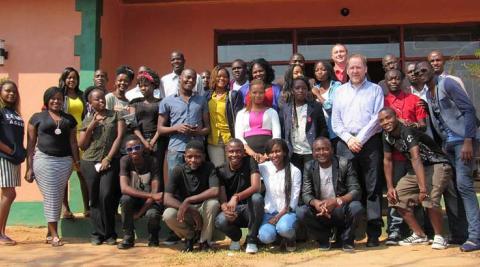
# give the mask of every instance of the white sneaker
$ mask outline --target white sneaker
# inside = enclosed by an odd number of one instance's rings
[[[448,247],[448,243],[447,240],[440,235],[435,235],[433,241],[432,245],[432,249],[446,249]]]
[[[239,251],[241,247],[240,244],[240,242],[238,241],[231,241],[231,243],[229,247],[229,250],[235,251]]]
[[[428,238],[427,236],[421,237],[414,233],[412,235],[398,242],[400,243],[397,243],[401,246],[406,246],[424,244],[428,244]]]
[[[250,254],[254,254],[258,252],[258,249],[256,244],[254,243],[247,243],[246,249],[245,252]]]

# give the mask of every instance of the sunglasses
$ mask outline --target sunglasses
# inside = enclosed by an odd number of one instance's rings
[[[414,75],[416,75],[417,76],[422,74],[428,72],[428,69],[421,69],[417,71],[414,71]]]
[[[134,145],[136,146],[128,147],[126,149],[127,153],[131,153],[139,151],[142,149],[142,145]]]

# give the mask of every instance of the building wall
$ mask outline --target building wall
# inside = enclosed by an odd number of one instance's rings
[[[5,61],[5,65],[0,67],[0,77],[8,77],[17,83],[20,92],[22,117],[27,122],[33,113],[39,111],[43,102],[43,93],[46,88],[57,85],[59,76],[64,67],[68,66],[79,67],[79,59],[74,56],[74,36],[80,33],[80,14],[75,11],[75,0],[44,0],[40,1],[32,0],[15,1],[11,0],[2,0],[0,11],[0,39],[4,39],[6,43],[6,48],[9,53],[9,58]],[[30,184],[23,181],[17,192],[17,201],[27,201],[42,200],[35,183]]]
[[[214,29],[244,29],[289,28],[346,26],[407,24],[424,23],[446,23],[480,21],[480,1],[461,1],[437,0],[414,1],[394,0],[390,1],[368,0],[346,0],[342,1],[326,0],[268,0],[264,1],[248,0],[226,1],[191,1],[175,3],[124,4],[118,0],[105,0],[102,26],[111,24],[111,19],[121,18],[119,31],[114,38],[104,38],[103,43],[101,65],[113,73],[114,67],[125,62],[137,69],[142,63],[157,70],[162,74],[170,72],[169,56],[172,50],[184,51],[187,61],[187,66],[200,70],[213,67],[214,59]],[[350,8],[350,15],[346,17],[339,15],[342,7]],[[115,12],[107,11],[112,5]]]

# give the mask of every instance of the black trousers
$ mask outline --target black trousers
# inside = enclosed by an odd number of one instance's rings
[[[133,242],[135,238],[134,229],[135,229],[134,222],[134,214],[141,209],[145,202],[145,199],[138,198],[127,195],[122,195],[120,200],[122,220],[122,225],[124,232],[124,240],[131,242]],[[162,216],[163,211],[163,207],[155,202],[146,212],[144,216],[147,218],[147,229],[149,234],[148,241],[158,241],[158,236],[160,229],[160,223]]]
[[[88,187],[90,198],[90,217],[93,228],[92,237],[97,238],[101,240],[105,240],[109,238],[117,238],[117,235],[115,231],[115,216],[117,213],[120,195],[119,174],[119,159],[113,159],[110,164],[110,168],[99,173],[96,171],[95,166],[96,162],[81,160],[81,171],[84,175]]]
[[[362,150],[358,153],[354,153],[349,150],[347,144],[342,140],[337,143],[337,155],[342,156],[352,161],[353,166],[357,173],[362,189],[362,204],[366,207],[367,217],[367,234],[369,238],[378,238],[381,234],[381,229],[383,222],[381,218],[381,206],[383,178],[383,147],[380,134],[376,134],[369,139],[363,146]]]
[[[301,171],[303,178],[303,173],[311,166],[313,158],[312,154],[300,154],[292,153],[292,155],[290,161],[291,163]]]
[[[236,210],[238,216],[233,222],[229,222],[222,211],[217,216],[215,220],[215,227],[225,233],[231,240],[236,241],[240,241],[242,233],[240,228],[244,227],[248,227],[248,234],[246,240],[247,243],[252,243],[257,244],[257,238],[260,227],[263,219],[264,211],[264,200],[263,196],[259,193],[255,193],[247,200],[247,204],[237,205]]]
[[[332,211],[331,218],[323,217],[325,216],[318,217],[313,209],[307,205],[297,207],[296,212],[297,217],[307,228],[309,237],[317,241],[324,243],[328,242],[331,235],[332,228],[336,226],[337,232],[341,232],[341,238],[344,243],[353,244],[355,236],[354,235],[359,221],[363,215],[364,209],[359,201],[353,201]]]

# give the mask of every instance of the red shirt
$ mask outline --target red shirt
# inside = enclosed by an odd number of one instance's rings
[[[392,108],[395,112],[398,118],[411,123],[416,123],[423,119],[426,119],[428,115],[427,114],[424,108],[417,106],[417,103],[421,100],[418,96],[408,93],[403,92],[405,91],[399,91],[398,95],[395,95],[389,92],[384,99],[384,106]],[[398,151],[393,151],[392,156],[393,160],[406,160],[404,156]]]
[[[336,75],[337,80],[341,82],[342,84],[347,82],[348,81],[348,77],[346,73],[346,68],[342,70],[343,69],[338,69],[334,67],[335,77]]]
[[[269,107],[273,107],[273,100],[274,96],[273,94],[273,90],[272,85],[265,90],[264,101],[265,106]],[[249,92],[245,98],[245,104],[246,106],[248,102],[249,104],[250,98],[250,94]]]

